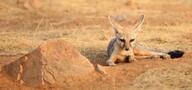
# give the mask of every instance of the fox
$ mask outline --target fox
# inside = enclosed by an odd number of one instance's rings
[[[147,58],[152,58],[159,57],[165,59],[170,58],[170,55],[164,51],[156,49],[152,49],[143,47],[140,43],[137,42],[138,33],[142,30],[142,26],[144,22],[145,15],[140,15],[136,21],[136,22],[132,29],[125,27],[123,27],[119,24],[114,21],[111,16],[108,16],[109,22],[112,27],[113,31],[114,31],[115,35],[110,41],[107,48],[107,52],[108,60],[106,60],[106,64],[110,66],[113,66],[117,64],[115,63],[122,62],[131,62],[129,63],[136,61],[135,55],[136,56],[145,56]]]

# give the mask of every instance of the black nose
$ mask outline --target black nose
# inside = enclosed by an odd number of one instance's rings
[[[126,51],[130,50],[128,49],[130,48],[125,48]]]

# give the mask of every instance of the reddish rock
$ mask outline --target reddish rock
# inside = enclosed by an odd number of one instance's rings
[[[83,77],[89,76],[94,70],[94,68],[87,58],[81,55],[79,51],[78,51],[72,46],[68,43],[63,40],[52,40],[54,41],[49,41],[41,45],[36,49],[30,53],[11,63],[6,66],[5,65],[6,73],[10,76],[15,80],[19,81],[19,82],[29,86],[35,87],[40,86],[46,84],[50,84],[57,85],[73,81],[74,80],[79,80],[83,79]]]

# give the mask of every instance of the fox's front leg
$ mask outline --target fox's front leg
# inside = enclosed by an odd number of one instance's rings
[[[165,59],[170,58],[170,55],[166,53],[159,52],[151,51],[143,50],[135,49],[134,52],[135,55],[138,56],[145,56],[145,58],[160,58]]]
[[[113,53],[112,53],[109,59],[106,61],[107,65],[112,66],[116,65],[115,64],[116,59],[117,61],[117,55]]]
[[[125,56],[124,57],[122,60],[130,62],[130,63],[136,61],[136,60],[133,50],[132,49],[128,51],[123,50],[122,52],[121,50],[121,55]]]

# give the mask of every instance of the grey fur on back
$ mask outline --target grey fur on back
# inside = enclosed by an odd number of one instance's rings
[[[152,48],[147,48],[141,44],[137,42],[136,41],[135,47],[133,47],[144,51],[158,52],[163,53],[167,53],[171,51],[171,50],[166,49],[162,49]]]
[[[108,57],[110,57],[114,49],[115,45],[115,43],[117,39],[115,36],[113,39],[111,39],[108,45],[107,51]]]

